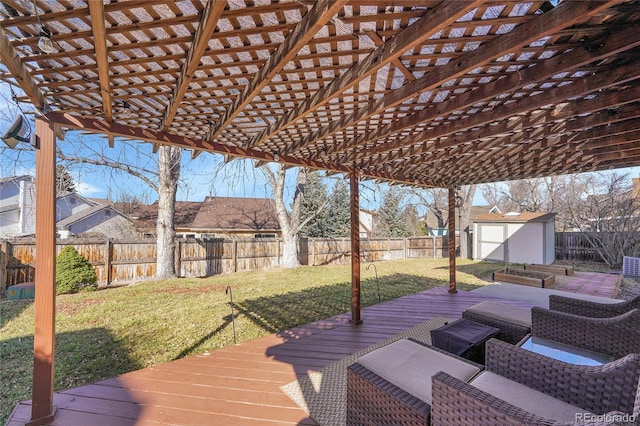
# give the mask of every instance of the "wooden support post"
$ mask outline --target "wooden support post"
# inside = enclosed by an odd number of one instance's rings
[[[449,272],[450,280],[448,293],[457,293],[456,282],[456,268],[455,225],[455,188],[449,188],[448,197],[448,231],[449,253]]]
[[[356,171],[350,174],[350,200],[351,222],[351,249],[352,255],[351,262],[352,268],[351,309],[352,317],[350,322],[353,324],[362,324],[361,313],[361,297],[360,262],[360,245],[359,222],[359,186],[358,188],[359,179]]]
[[[56,218],[56,166],[54,129],[52,123],[36,117],[36,177],[35,181],[36,203],[36,220],[35,303],[34,363],[33,372],[32,401],[32,411],[31,420],[25,426],[45,424],[50,423],[54,417],[53,397],[55,340],[55,294]]]

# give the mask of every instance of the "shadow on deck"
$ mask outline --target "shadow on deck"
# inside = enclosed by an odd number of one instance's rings
[[[350,314],[344,314],[201,355],[189,357],[125,374],[106,380],[56,393],[54,397],[57,413],[53,425],[113,425],[115,420],[118,425],[207,424],[237,425],[284,424],[316,424],[278,388],[294,380],[297,376],[320,370],[331,363],[437,316],[458,319],[467,307],[492,297],[462,290],[455,294],[448,293],[446,287],[439,287],[364,308],[362,315],[363,324],[355,327],[349,323]],[[23,425],[30,417],[30,401],[18,404],[7,426]],[[504,302],[519,306],[531,306],[525,302],[500,299]]]

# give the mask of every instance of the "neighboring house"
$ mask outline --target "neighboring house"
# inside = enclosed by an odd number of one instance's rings
[[[281,236],[281,232],[274,209],[273,200],[262,198],[218,197],[207,196],[203,202],[176,202],[175,213],[175,220],[176,236],[186,238],[275,238]],[[146,236],[155,236],[158,205],[157,202],[150,205],[138,204],[129,208],[123,208],[124,212],[130,210],[129,214],[134,221],[140,233]]]
[[[372,237],[375,220],[377,213],[361,209],[359,212],[359,228],[360,238],[370,238]]]
[[[59,192],[56,201],[56,225],[58,236],[64,238],[75,236],[92,236],[99,235],[111,238],[124,238],[136,236],[130,220],[114,207],[108,204],[100,204],[84,197],[74,192]],[[35,185],[34,178],[30,176],[21,176],[0,179],[0,238],[7,238],[31,236],[35,234]]]
[[[500,214],[490,213],[473,217],[473,246],[474,259],[481,260],[491,260],[505,262],[534,264],[552,264],[555,259],[555,213],[525,213],[512,213]]]
[[[35,189],[33,183],[33,177],[29,176],[18,176],[14,177],[0,178],[0,238],[14,237],[27,235],[31,235],[35,233]]]
[[[261,198],[217,197],[207,196],[203,202],[191,225],[191,232],[197,235],[218,238],[272,238],[281,237],[282,233],[275,212],[274,200]]]

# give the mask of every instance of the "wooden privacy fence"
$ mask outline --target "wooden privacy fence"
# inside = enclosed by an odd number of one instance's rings
[[[183,277],[204,277],[229,272],[260,270],[279,265],[282,253],[282,239],[182,239],[176,241],[175,254],[175,266],[177,275]],[[65,239],[57,241],[57,254],[66,246],[72,246],[93,265],[100,285],[121,284],[153,278],[156,270],[156,240],[136,240],[106,241]],[[377,239],[361,239],[361,262],[411,258],[432,258],[448,256],[448,236]],[[22,241],[16,242],[1,242],[0,247],[0,293],[4,293],[8,286],[35,280],[35,241]],[[328,239],[301,238],[299,242],[299,261],[304,265],[344,264],[351,261],[350,238]]]
[[[593,247],[584,233],[576,232],[556,232],[555,237],[555,256],[557,260],[582,261],[590,261],[601,262],[603,261],[601,257]]]

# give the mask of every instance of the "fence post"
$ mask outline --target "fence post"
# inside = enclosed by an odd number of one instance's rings
[[[174,250],[174,267],[176,276],[179,277],[181,276],[181,240],[177,240],[176,243]]]
[[[111,240],[107,240],[105,250],[106,250],[104,258],[105,263],[104,265],[105,271],[106,285],[109,286],[112,280],[112,274],[111,267],[113,252],[113,248]]]
[[[311,265],[314,266],[315,266],[315,249],[316,241],[315,239],[311,239]]]
[[[7,267],[8,257],[6,253],[7,247],[7,243],[3,241],[0,245],[0,296],[6,296],[7,280]]]
[[[233,240],[232,249],[232,268],[233,272],[237,272],[237,240]]]
[[[408,238],[405,237],[403,243],[404,243],[403,252],[403,259],[407,259],[408,242]]]
[[[433,236],[431,237],[432,241],[432,255],[435,260],[436,256],[436,236]]]

